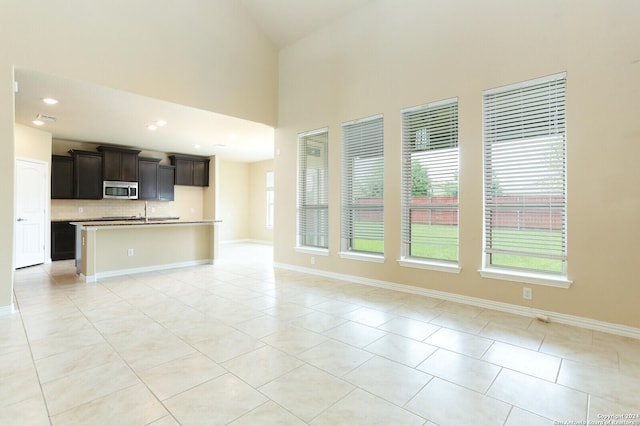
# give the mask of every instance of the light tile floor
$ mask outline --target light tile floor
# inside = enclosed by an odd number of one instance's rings
[[[105,279],[97,284],[84,284],[75,275],[72,262],[59,262],[15,271],[16,313],[0,317],[0,424],[13,425],[273,425],[519,425],[586,424],[615,416],[626,425],[640,425],[640,341],[554,323],[546,324],[527,318],[430,298],[273,268],[271,246],[225,244],[218,264]]]

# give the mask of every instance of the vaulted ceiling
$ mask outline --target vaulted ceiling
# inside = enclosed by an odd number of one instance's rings
[[[371,1],[372,0],[241,0],[258,26],[263,32],[279,48],[285,47],[324,27],[331,22]]]

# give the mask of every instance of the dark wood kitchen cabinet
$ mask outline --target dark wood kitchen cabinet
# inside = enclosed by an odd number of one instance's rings
[[[158,199],[164,201],[174,201],[175,168],[174,166],[164,165],[160,165],[158,168]]]
[[[147,158],[139,157],[139,200],[146,200],[174,201],[174,172],[175,166],[159,165],[160,159]]]
[[[60,260],[75,259],[75,226],[70,224],[69,222],[61,222],[55,221],[51,223],[51,257],[53,261]]]
[[[68,152],[72,155],[74,175],[73,180],[74,198],[81,199],[102,199],[103,190],[102,177],[102,154],[96,152],[76,150],[72,150]]]
[[[126,149],[113,147],[100,146],[96,149],[103,154],[103,180],[110,181],[119,181],[138,182],[139,165],[138,158],[139,150]]]
[[[200,186],[209,186],[209,158],[181,155],[170,155],[171,164],[175,166],[175,185]]]
[[[74,197],[73,174],[73,168],[74,164],[72,156],[53,155],[51,163],[51,199],[71,199]]]
[[[158,176],[160,159],[139,157],[138,160],[139,167],[138,188],[139,193],[137,198],[140,200],[157,200],[158,198],[159,174]]]

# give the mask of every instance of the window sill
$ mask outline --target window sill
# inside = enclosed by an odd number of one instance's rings
[[[314,255],[325,256],[329,256],[329,250],[324,248],[307,247],[303,246],[299,246],[295,247],[295,252]]]
[[[400,266],[414,268],[437,271],[441,272],[454,273],[460,273],[461,269],[457,263],[443,261],[429,260],[420,260],[413,258],[400,258],[398,262]]]
[[[340,252],[339,254],[341,258],[346,259],[364,261],[369,262],[380,263],[384,263],[385,260],[384,255],[379,255],[362,253],[352,252]]]
[[[540,285],[561,288],[570,288],[572,281],[564,276],[558,276],[547,274],[528,272],[524,272],[509,270],[504,270],[496,268],[485,268],[479,270],[481,277],[519,282],[530,284]]]

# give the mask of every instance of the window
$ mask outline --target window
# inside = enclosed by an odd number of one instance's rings
[[[269,229],[273,228],[274,224],[274,196],[275,192],[274,189],[274,172],[269,170],[266,174],[266,227]]]
[[[298,246],[321,248],[328,248],[328,131],[326,128],[298,135]]]
[[[454,262],[458,262],[458,174],[459,170],[458,125],[458,99],[450,99],[402,111],[402,230],[403,258],[412,258],[418,260],[432,260]]]
[[[358,252],[374,254],[381,254],[384,250],[383,204],[384,186],[384,169],[383,118],[381,114],[343,124],[343,172],[342,195],[342,251],[347,252]]]
[[[484,246],[485,266],[542,273],[566,274],[566,129],[565,102],[566,75],[562,74],[486,91],[484,95]]]

